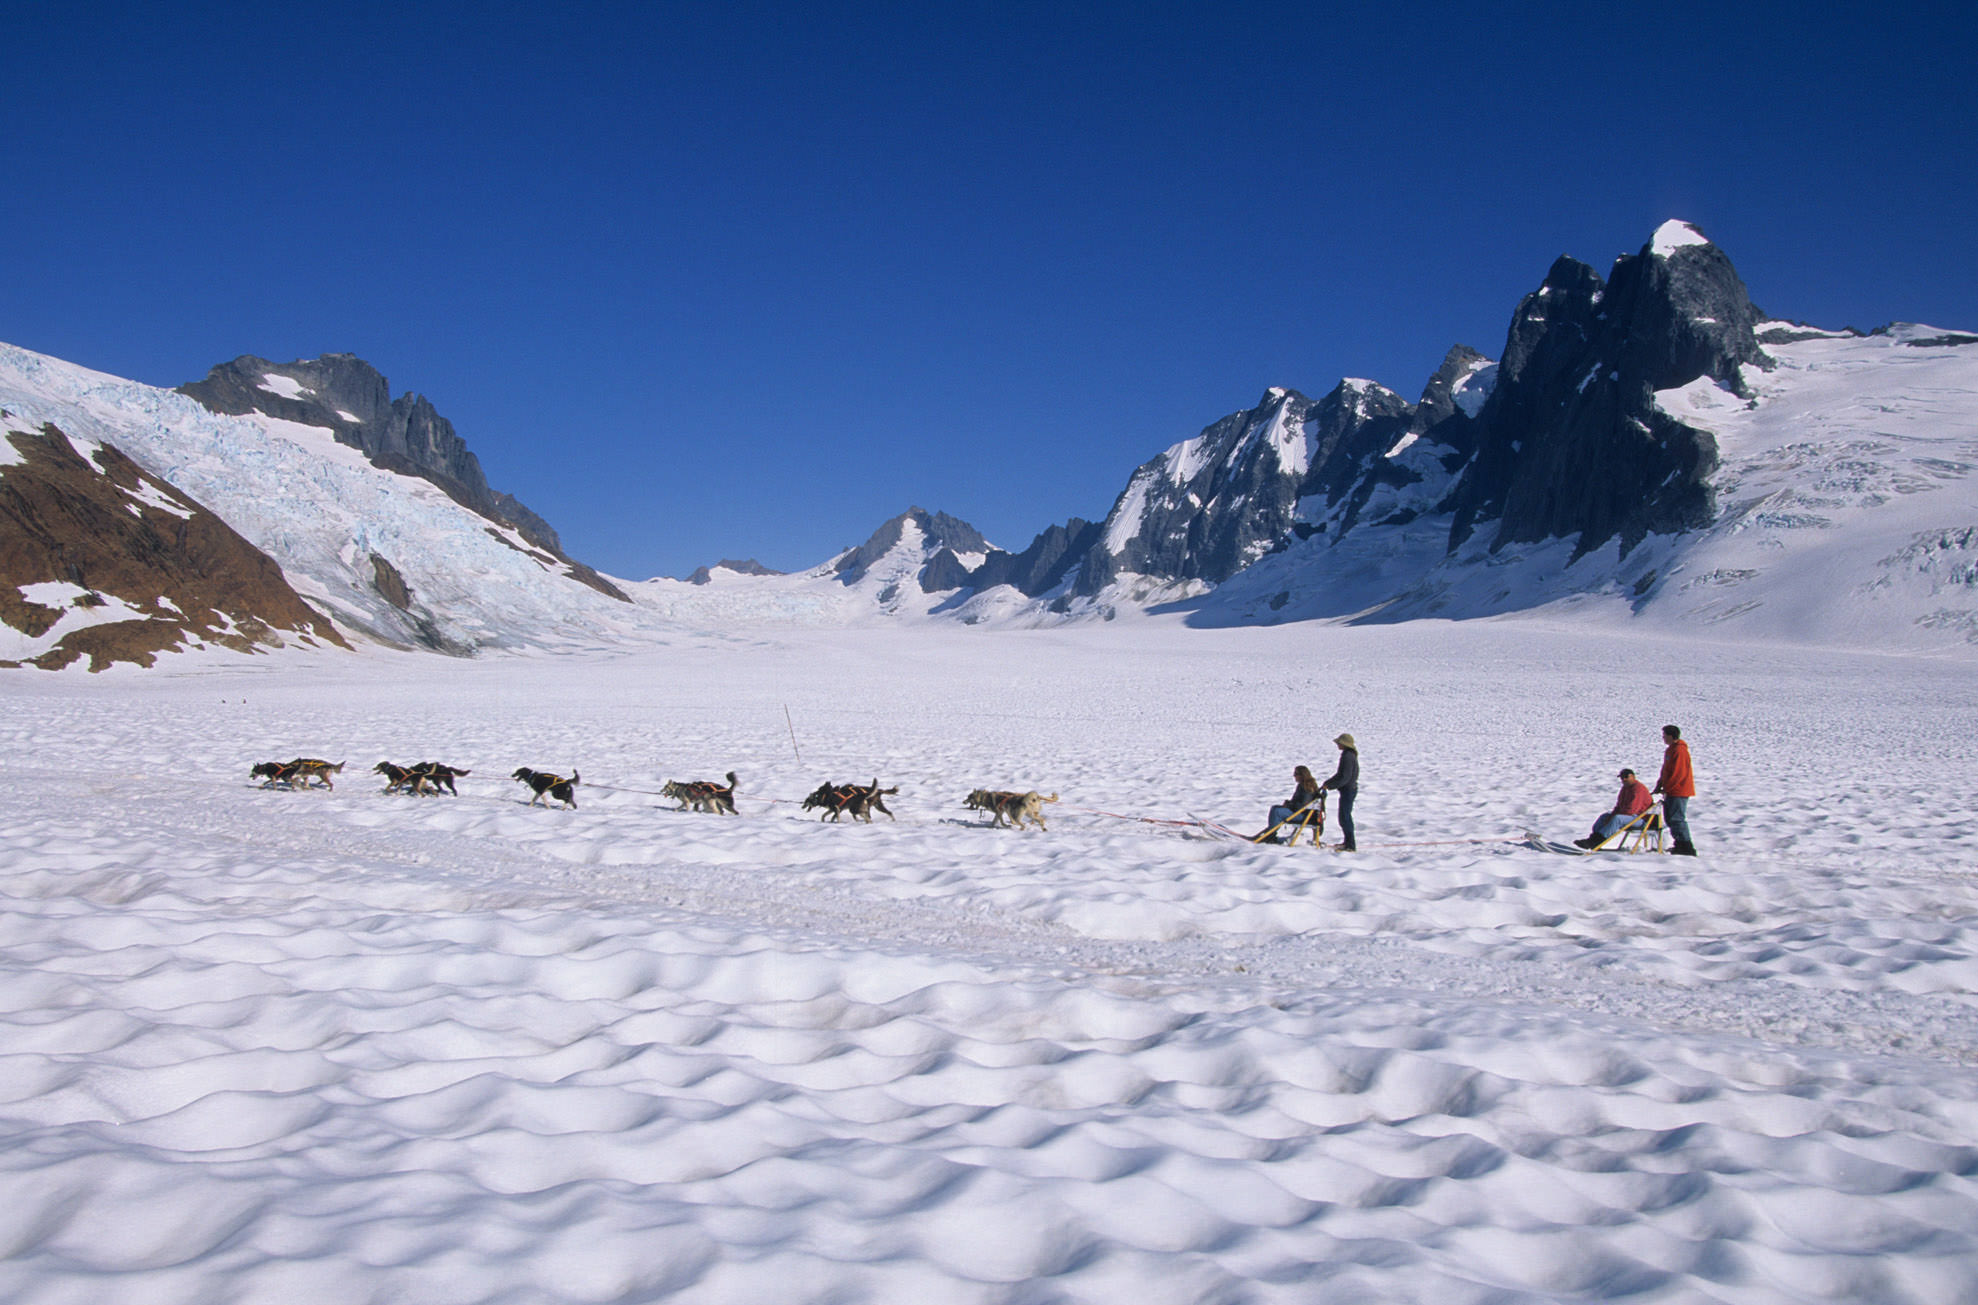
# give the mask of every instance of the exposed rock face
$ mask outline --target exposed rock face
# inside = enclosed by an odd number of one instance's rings
[[[11,641],[21,655],[0,663],[58,669],[87,656],[92,671],[120,661],[150,666],[159,651],[207,642],[241,651],[288,642],[346,644],[329,620],[294,593],[277,565],[196,501],[143,471],[112,445],[72,441],[56,427],[46,425],[37,432],[0,429],[0,618],[20,636]],[[0,658],[10,651],[5,636],[0,636]]]
[[[743,575],[758,576],[772,576],[786,574],[767,567],[754,559],[735,560],[723,559],[712,568],[705,566],[696,569],[688,578],[688,582],[697,585],[711,584],[713,570],[724,570]]]
[[[1360,509],[1380,482],[1415,479],[1416,473],[1385,462],[1384,455],[1438,412],[1445,423],[1465,427],[1471,418],[1454,403],[1455,388],[1481,366],[1480,356],[1459,345],[1429,388],[1436,405],[1426,412],[1386,388],[1365,380],[1346,379],[1317,402],[1286,389],[1272,389],[1255,408],[1231,415],[1138,469],[1108,516],[1097,545],[1083,559],[1075,592],[1093,596],[1123,574],[1218,584],[1329,518],[1335,530],[1356,525]]]
[[[388,602],[401,611],[408,612],[412,611],[412,593],[401,572],[390,562],[379,554],[373,553],[369,556],[374,571],[373,588]]]
[[[1480,412],[1495,384],[1497,364],[1466,345],[1458,344],[1451,348],[1436,373],[1429,380],[1417,405],[1410,429],[1418,433],[1436,430],[1440,442],[1466,455],[1473,449],[1474,437],[1465,437],[1466,427],[1449,425],[1456,417],[1473,418]]]
[[[1004,584],[1011,585],[1026,596],[1039,597],[1058,587],[1098,540],[1101,528],[1098,524],[1071,517],[1065,524],[1050,526],[1019,554],[994,549],[975,571],[967,575],[964,582],[968,588],[983,589]]]
[[[956,586],[938,582],[954,574],[967,575],[968,568],[959,559],[958,554],[987,554],[992,548],[974,527],[943,512],[929,513],[917,506],[885,522],[863,544],[840,557],[832,570],[848,586],[865,578],[871,567],[894,552],[904,541],[910,528],[918,534],[921,548],[930,555],[919,581],[924,592],[935,592]]]
[[[1581,554],[1617,538],[1629,549],[1646,535],[1701,527],[1715,516],[1707,479],[1718,463],[1714,438],[1662,412],[1653,395],[1707,375],[1734,393],[1746,393],[1741,368],[1772,366],[1754,333],[1762,318],[1727,257],[1687,223],[1669,223],[1637,254],[1619,259],[1608,282],[1583,263],[1562,257],[1515,313],[1499,364],[1460,344],[1452,349],[1415,404],[1372,382],[1347,380],[1315,403],[1290,390],[1272,389],[1256,407],[1230,416],[1137,468],[1092,545],[1077,560],[1076,594],[1093,597],[1124,575],[1218,584],[1294,539],[1407,522],[1426,512],[1448,515],[1450,552],[1489,524],[1491,546],[1573,537]],[[997,583],[1000,573],[984,570],[976,583]]]
[[[341,353],[281,364],[247,355],[213,368],[204,380],[178,387],[211,411],[236,416],[253,412],[330,430],[337,441],[360,450],[378,467],[430,481],[467,508],[514,530],[569,568],[571,577],[622,601],[630,601],[594,570],[569,558],[547,522],[513,498],[490,488],[478,460],[448,421],[422,396],[409,392],[392,401],[387,379],[368,363],[350,354]]]
[[[1269,391],[1255,408],[1230,415],[1137,469],[1106,519],[1100,541],[1085,558],[1075,588],[1080,595],[1094,594],[1124,573],[1218,583],[1269,552],[1290,528],[1303,481],[1320,434],[1312,428],[1314,403],[1297,392],[1281,388]]]
[[[1417,419],[1417,409],[1390,390],[1370,382],[1350,380],[1342,382],[1319,403],[1313,413],[1315,455],[1298,493],[1301,500],[1316,500],[1305,507],[1306,515],[1330,511],[1346,500],[1340,528],[1353,525],[1377,475],[1382,456],[1408,434]]]
[[[1510,328],[1495,388],[1482,413],[1475,457],[1451,497],[1453,548],[1484,521],[1498,522],[1492,545],[1576,536],[1581,554],[1620,536],[1625,549],[1650,532],[1666,533],[1708,525],[1715,511],[1706,480],[1718,463],[1715,440],[1660,411],[1653,394],[1708,376],[1735,393],[1746,394],[1741,366],[1771,366],[1753,331],[1761,318],[1727,257],[1684,224],[1671,223],[1637,255],[1617,260],[1609,283],[1584,264],[1561,257],[1540,288],[1522,302]]]

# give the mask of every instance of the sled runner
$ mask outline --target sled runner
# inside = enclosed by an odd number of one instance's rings
[[[1656,803],[1597,845],[1591,851],[1618,850],[1634,853],[1646,851],[1664,852],[1663,838],[1665,826],[1660,802]]]

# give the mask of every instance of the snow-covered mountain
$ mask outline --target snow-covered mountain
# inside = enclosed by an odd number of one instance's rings
[[[956,601],[973,593],[972,578],[991,557],[1006,557],[969,524],[947,515],[912,507],[879,526],[865,542],[803,572],[784,574],[750,563],[726,563],[698,570],[686,581],[661,578],[623,585],[637,604],[675,623],[703,628],[761,624],[848,625],[867,620],[938,619],[947,615]]]
[[[916,507],[881,525],[866,542],[797,574],[728,562],[680,580],[609,581],[565,557],[547,524],[487,487],[463,442],[414,395],[391,401],[381,375],[343,354],[292,365],[237,359],[185,393],[164,391],[0,345],[0,404],[12,429],[123,453],[162,493],[209,511],[276,563],[311,617],[219,607],[205,625],[176,623],[171,589],[118,594],[125,620],[159,624],[93,640],[152,648],[189,645],[250,618],[269,638],[311,630],[455,653],[640,644],[685,628],[932,622],[1035,626],[1155,611],[1203,625],[1544,615],[1859,647],[1971,650],[1978,633],[1978,335],[1900,324],[1866,335],[1771,320],[1755,308],[1729,259],[1691,224],[1669,222],[1606,276],[1564,257],[1517,307],[1497,359],[1458,344],[1413,402],[1373,380],[1345,379],[1316,401],[1283,386],[1140,465],[1102,521],[1053,524],[1018,552],[999,548],[962,520]],[[27,587],[48,583],[48,563],[21,564],[0,547],[0,619],[45,652],[49,636]],[[109,624],[86,585],[62,620]],[[28,475],[0,465],[0,502]]]
[[[1150,609],[1182,612],[1197,625],[1492,617],[1536,611],[1849,646],[1940,649],[1978,644],[1978,335],[1898,323],[1868,335],[1769,320],[1755,308],[1728,258],[1689,223],[1668,222],[1605,278],[1565,257],[1516,309],[1498,361],[1457,345],[1414,403],[1370,380],[1346,379],[1317,402],[1282,387],[1143,464],[1081,547],[1064,550],[1065,528],[1052,528],[1055,569],[1042,586],[1021,586],[987,566],[940,586],[919,609],[973,621],[1040,623]]]
[[[375,466],[427,480],[476,513],[520,534],[530,545],[555,557],[574,577],[612,597],[624,596],[592,569],[568,557],[554,528],[512,496],[490,487],[479,462],[445,417],[423,396],[409,392],[391,399],[388,380],[367,362],[345,353],[281,364],[248,355],[212,368],[205,379],[178,388],[212,411],[229,415],[264,414],[300,425],[327,429],[337,442],[362,451]]]
[[[1371,526],[1315,533],[1288,545],[1193,606],[1193,619],[1209,625],[1304,619],[1392,621],[1426,617],[1470,618],[1539,610],[1642,620],[1715,632],[1864,647],[1933,647],[1966,641],[1978,606],[1978,480],[1978,338],[1903,325],[1867,336],[1766,322],[1760,329],[1774,367],[1743,369],[1744,396],[1706,377],[1653,394],[1659,413],[1708,437],[1716,466],[1701,483],[1713,502],[1711,519],[1690,529],[1610,538],[1583,549],[1584,534],[1515,541],[1477,531],[1451,545],[1448,500],[1461,474],[1424,465],[1418,443],[1396,453],[1421,478],[1370,500]]]
[[[587,581],[573,564],[533,542],[516,527],[484,517],[426,478],[379,467],[364,452],[337,441],[331,429],[256,413],[218,414],[184,394],[117,378],[0,344],[0,407],[11,430],[58,432],[74,445],[108,447],[221,520],[277,563],[289,586],[345,638],[466,655],[485,649],[560,649],[652,640],[663,626],[653,614]],[[132,609],[125,620],[171,622],[153,603],[162,591],[120,595]],[[65,543],[74,548],[103,549],[106,540],[79,529]],[[8,563],[3,578],[11,586],[43,578]],[[0,466],[0,495],[9,492],[19,473]],[[191,647],[188,638],[167,638],[156,647]]]
[[[77,663],[96,671],[119,661],[150,665],[157,652],[170,648],[216,646],[241,651],[287,643],[348,646],[330,622],[295,593],[277,564],[198,502],[139,467],[114,447],[67,435],[51,425],[36,429],[0,407],[0,571],[10,583],[0,587],[0,666],[57,669]]]
[[[1752,330],[1760,317],[1728,259],[1689,225],[1670,222],[1638,254],[1619,259],[1608,281],[1584,264],[1563,257],[1515,312],[1499,363],[1461,345],[1452,350],[1415,405],[1370,380],[1345,380],[1316,405],[1288,390],[1272,390],[1256,409],[1226,419],[1140,468],[1115,504],[1100,543],[1082,565],[1077,593],[1097,597],[1124,578],[1219,585],[1255,562],[1317,532],[1334,545],[1357,529],[1408,525],[1424,515],[1440,517],[1449,551],[1487,530],[1491,547],[1569,537],[1585,552],[1617,536],[1630,548],[1648,534],[1682,531],[1711,520],[1709,476],[1716,463],[1712,437],[1661,410],[1653,394],[1705,377],[1744,393],[1743,367],[1771,367]]]

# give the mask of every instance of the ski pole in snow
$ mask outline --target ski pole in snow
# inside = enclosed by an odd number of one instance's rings
[[[794,732],[794,726],[786,703],[784,707],[786,721],[792,742],[793,749],[797,762],[801,765],[801,755]]]

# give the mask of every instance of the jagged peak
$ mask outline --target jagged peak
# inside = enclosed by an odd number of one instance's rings
[[[1421,432],[1459,411],[1469,417],[1476,418],[1495,386],[1498,363],[1469,346],[1460,343],[1451,347],[1440,366],[1425,385],[1417,405],[1414,429]]]
[[[1527,302],[1536,297],[1546,297],[1562,293],[1579,293],[1591,298],[1599,296],[1605,290],[1606,282],[1593,266],[1569,255],[1561,254],[1551,265],[1538,290],[1527,296]]]
[[[1400,395],[1385,385],[1362,378],[1343,378],[1314,408],[1321,421],[1328,420],[1327,414],[1339,412],[1353,413],[1363,417],[1377,415],[1390,415],[1410,409],[1411,405]]]
[[[930,512],[918,506],[912,506],[879,526],[863,544],[842,554],[832,565],[833,572],[849,583],[861,578],[873,564],[886,556],[904,541],[909,527],[918,535],[920,548],[931,556],[944,548],[958,555],[986,554],[994,547],[969,523],[942,512]]]
[[[1400,395],[1389,387],[1368,378],[1341,378],[1335,391],[1344,399],[1363,400],[1372,397],[1400,399]]]

